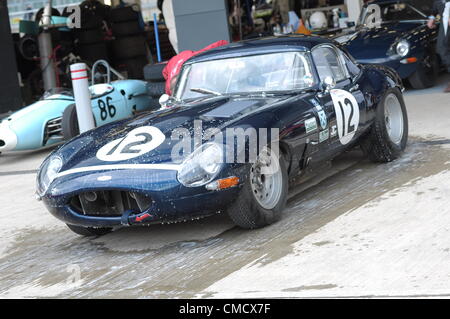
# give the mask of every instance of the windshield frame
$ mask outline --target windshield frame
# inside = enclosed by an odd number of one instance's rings
[[[395,20],[383,20],[382,19],[381,24],[396,22],[409,22],[426,21],[428,16],[423,12],[412,5],[406,1],[398,1],[394,2],[389,2],[381,3],[387,5],[400,4],[404,4],[420,15],[423,16],[423,19]],[[358,18],[356,27],[365,27],[367,23],[363,23],[367,15],[367,8],[371,5],[378,5],[381,9],[381,5],[377,3],[366,3],[362,8],[360,14]]]
[[[310,69],[313,78],[314,84],[310,87],[299,89],[274,90],[239,92],[221,93],[221,96],[246,96],[284,94],[293,94],[296,90],[298,93],[308,91],[317,91],[320,86],[319,79],[315,65],[309,50],[297,49],[299,50],[285,50],[266,52],[260,52],[253,54],[237,55],[202,61],[190,62],[185,63],[180,71],[180,75],[174,89],[174,95],[175,100],[180,101],[191,100],[203,97],[182,97],[186,86],[192,65],[205,62],[215,61],[219,61],[256,56],[261,56],[273,54],[288,53],[296,53],[303,54]],[[212,95],[204,95],[204,97],[210,96]]]
[[[44,93],[40,96],[39,101],[46,100],[74,100],[74,96],[73,89],[61,87],[57,87],[44,91]],[[66,98],[63,97],[68,97]]]

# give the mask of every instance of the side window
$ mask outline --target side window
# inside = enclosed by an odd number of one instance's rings
[[[328,47],[318,47],[312,51],[312,55],[318,71],[320,79],[322,82],[328,75],[334,78],[336,82],[339,82],[346,79],[346,74],[336,53],[332,48]]]
[[[347,54],[348,53],[343,52],[342,55],[347,68],[350,75],[353,77],[357,76],[360,72],[361,71],[359,67],[352,57]]]

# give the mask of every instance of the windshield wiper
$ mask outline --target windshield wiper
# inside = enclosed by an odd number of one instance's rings
[[[190,91],[199,93],[204,94],[209,94],[219,96],[223,95],[219,92],[207,89],[201,88],[191,88]]]

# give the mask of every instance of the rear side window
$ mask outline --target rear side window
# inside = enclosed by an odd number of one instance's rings
[[[336,82],[338,82],[346,79],[346,74],[338,56],[333,48],[327,47],[320,47],[316,48],[312,51],[312,55],[318,71],[321,82],[328,76],[330,76],[334,78]]]
[[[361,71],[355,60],[349,55],[344,52],[343,51],[342,55],[348,71],[350,75],[352,78],[358,75],[360,72]]]

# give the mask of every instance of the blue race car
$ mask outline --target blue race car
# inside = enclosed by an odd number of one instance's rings
[[[0,152],[8,151],[31,150],[52,145],[69,139],[79,134],[75,103],[72,93],[69,89],[55,89],[45,93],[42,99],[12,114],[0,122]],[[149,109],[153,106],[147,82],[138,80],[120,80],[111,82],[108,69],[108,83],[94,84],[90,87],[93,114],[97,127],[110,122],[130,117],[137,112]],[[117,75],[121,78],[117,72],[111,69]]]
[[[333,41],[318,37],[284,36],[235,43],[200,54],[187,61],[182,68],[173,96],[167,101],[166,109],[105,125],[76,137],[50,154],[41,165],[37,177],[37,196],[54,216],[64,222],[76,233],[88,236],[104,234],[115,227],[187,220],[225,211],[238,226],[245,228],[263,227],[280,219],[285,205],[289,186],[299,182],[341,153],[359,144],[373,161],[386,162],[397,159],[405,148],[408,135],[408,119],[403,99],[401,78],[391,69],[380,66],[360,66]]]
[[[367,64],[379,64],[394,68],[403,80],[408,80],[413,88],[420,89],[434,86],[440,66],[440,59],[435,49],[438,29],[429,29],[426,24],[428,15],[431,11],[432,1],[416,0],[375,0],[364,5],[356,29],[348,32],[335,38],[335,40],[343,44],[354,58],[360,63]]]

